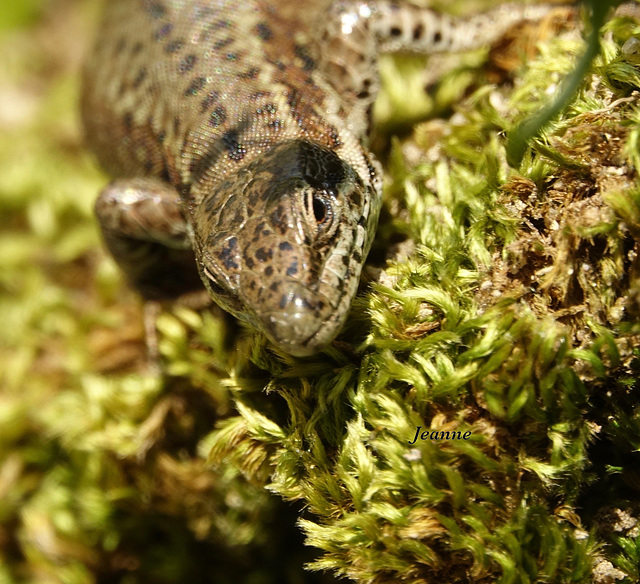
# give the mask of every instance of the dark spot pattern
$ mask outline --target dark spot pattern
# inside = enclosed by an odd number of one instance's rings
[[[294,276],[298,271],[297,262],[294,262],[287,268],[286,273],[289,276]]]
[[[441,31],[436,31],[433,36],[433,43],[435,44],[439,44],[442,40],[442,35]]]
[[[258,261],[263,262],[270,260],[272,258],[273,254],[272,250],[261,247],[256,251],[255,256],[255,257]]]
[[[170,23],[164,23],[154,34],[154,39],[159,41],[167,37],[171,33],[173,29],[173,25]]]
[[[222,105],[218,105],[211,114],[208,122],[210,126],[214,127],[218,127],[226,121],[227,117],[226,110]]]
[[[295,47],[295,54],[298,58],[302,60],[303,66],[303,70],[307,72],[314,70],[316,66],[315,60],[310,55],[306,47],[296,44]]]
[[[422,23],[418,23],[413,30],[413,39],[416,41],[422,38],[422,36],[424,32],[424,27]]]
[[[193,159],[190,164],[191,176],[191,181],[196,182],[217,162],[221,155],[224,149],[232,160],[242,160],[246,153],[245,147],[238,143],[238,136],[250,125],[246,122],[241,122],[240,124],[226,132],[222,137],[212,140],[208,148],[206,153],[199,158]],[[224,181],[219,188],[222,189],[228,188]]]
[[[401,36],[402,32],[401,28],[395,26],[391,28],[389,32],[391,37],[397,37]]]
[[[203,77],[196,77],[191,83],[184,93],[185,97],[193,96],[197,95],[200,90],[204,88],[207,82],[207,79]]]
[[[220,19],[213,24],[213,29],[216,30],[228,28],[230,27],[230,23],[229,20],[224,19]]]
[[[166,9],[162,3],[157,1],[146,1],[145,4],[145,8],[147,12],[152,18],[157,19],[164,17],[166,14]]]
[[[233,43],[233,38],[229,37],[222,39],[220,39],[215,42],[213,46],[214,50],[220,50],[228,46]]]
[[[180,61],[179,68],[179,72],[183,74],[192,70],[195,65],[197,61],[197,55],[191,54],[186,56]]]
[[[238,74],[238,78],[243,79],[253,79],[257,76],[260,71],[261,70],[257,67],[253,67],[249,69],[248,70]]]
[[[115,53],[119,55],[123,52],[126,47],[126,40],[124,37],[119,39],[116,45],[115,49]]]
[[[229,158],[236,161],[242,160],[246,153],[245,147],[240,144],[238,140],[239,136],[239,131],[233,128],[223,134],[221,141],[228,153]]]
[[[249,96],[250,100],[254,101],[268,95],[272,95],[268,92],[264,91],[255,91],[257,92],[252,92]]]
[[[225,268],[230,269],[238,269],[238,265],[234,259],[235,254],[234,253],[237,247],[237,240],[235,237],[231,237],[227,242],[226,246],[219,252],[218,257],[223,264]]]
[[[133,82],[133,88],[135,89],[139,88],[142,83],[147,76],[147,69],[143,66],[138,72]]]
[[[273,33],[270,28],[268,24],[264,22],[261,22],[256,25],[256,31],[260,39],[264,41],[270,41],[273,37]]]
[[[215,91],[210,91],[207,96],[201,103],[201,113],[203,113],[209,109],[219,98],[219,92]]]
[[[165,52],[172,54],[179,52],[184,46],[184,41],[180,39],[176,39],[169,42],[165,47]]]

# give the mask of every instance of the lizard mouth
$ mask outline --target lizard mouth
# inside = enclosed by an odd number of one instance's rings
[[[324,295],[316,293],[310,294],[308,290],[301,289],[300,291],[293,291],[283,298],[281,304],[277,310],[272,310],[264,314],[261,319],[263,331],[272,343],[286,352],[295,356],[307,356],[316,353],[333,340],[341,328],[344,318],[339,318]]]

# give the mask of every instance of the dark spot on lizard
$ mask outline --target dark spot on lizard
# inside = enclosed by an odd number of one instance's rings
[[[331,126],[331,130],[330,131],[329,136],[331,140],[331,147],[335,149],[339,147],[342,143],[338,130],[335,127]]]
[[[252,92],[249,96],[250,100],[254,101],[262,97],[269,95],[272,95],[268,92],[264,91],[255,91],[257,92]]]
[[[153,1],[147,1],[145,7],[148,13],[152,18],[157,19],[162,18],[166,13],[166,9],[161,2]]]
[[[144,46],[142,42],[136,42],[133,47],[131,52],[132,56],[136,56],[142,51],[143,47]]]
[[[215,164],[221,155],[223,150],[227,150],[229,157],[233,160],[242,160],[246,153],[246,149],[242,145],[238,143],[238,136],[250,125],[246,121],[240,123],[235,127],[227,131],[222,137],[212,140],[206,153],[199,158],[193,159],[190,164],[191,176],[191,181],[196,181],[200,179],[209,168]]]
[[[265,269],[265,274],[268,278],[269,277],[273,274],[273,267],[269,266]]]
[[[267,261],[271,259],[273,254],[272,250],[261,247],[256,251],[255,256],[255,257],[258,261],[263,262]]]
[[[262,222],[255,228],[254,233],[254,237],[252,241],[257,241],[257,239],[260,235],[266,224],[265,222]]]
[[[170,23],[164,23],[154,34],[154,39],[159,41],[166,37],[170,34],[173,29],[173,25]]]
[[[268,24],[264,22],[261,22],[256,25],[256,31],[260,39],[264,41],[268,41],[273,38],[273,34]]]
[[[123,119],[123,124],[125,128],[127,131],[131,131],[133,124],[133,116],[131,112],[128,112],[124,114]]]
[[[436,31],[433,36],[433,43],[435,44],[439,44],[442,40],[442,34],[440,31]]]
[[[283,251],[289,251],[293,249],[292,245],[288,242],[281,242],[279,245],[279,249]]]
[[[227,37],[227,38],[216,41],[213,46],[214,50],[219,50],[224,48],[228,46],[233,43],[233,39],[231,37]]]
[[[185,97],[193,96],[197,95],[200,90],[206,85],[207,79],[203,77],[196,77],[191,83],[184,93]]]
[[[227,60],[232,61],[236,60],[238,57],[238,53],[234,53],[230,52],[231,53],[227,53],[226,58]]]
[[[118,41],[115,48],[115,53],[119,55],[123,52],[126,46],[126,38],[122,37]]]
[[[194,66],[197,61],[197,55],[191,54],[186,56],[180,61],[179,68],[179,73],[185,73],[193,69]]]
[[[376,170],[369,160],[367,159],[366,161],[369,173],[369,177],[371,181],[375,180],[377,176]]]
[[[286,218],[285,214],[285,210],[282,205],[278,205],[278,206],[271,216],[271,222],[274,228],[276,228],[282,235],[286,234],[289,228]]]
[[[303,70],[308,72],[313,70],[316,66],[315,60],[311,56],[308,51],[306,47],[296,44],[295,47],[295,55],[302,60],[303,66]]]
[[[208,110],[219,97],[219,92],[215,91],[210,91],[207,96],[201,103],[201,114]]]
[[[165,52],[172,54],[179,52],[184,46],[184,41],[180,39],[176,39],[169,42],[165,47]]]
[[[417,40],[421,39],[424,32],[424,26],[422,23],[418,23],[413,30],[413,39],[417,41]]]
[[[213,111],[210,116],[208,123],[213,127],[218,127],[225,122],[227,117],[225,108],[221,105],[218,105]]]
[[[146,77],[147,75],[147,69],[143,66],[138,72],[133,82],[133,88],[136,89],[140,86]]]
[[[246,148],[238,142],[239,132],[236,128],[232,128],[223,134],[221,141],[228,153],[229,158],[236,161],[239,161],[243,159],[246,153]]]
[[[297,261],[295,261],[287,268],[286,273],[289,276],[294,276],[298,271],[297,265]]]
[[[213,14],[213,10],[212,8],[207,6],[202,6],[204,7],[198,7],[195,14],[195,20],[200,21],[204,20]]]
[[[257,67],[252,67],[246,71],[238,74],[237,77],[241,79],[253,79],[257,76],[260,71],[261,70]]]
[[[161,131],[157,136],[158,142],[162,144],[165,141],[166,137],[166,133],[165,131]]]
[[[392,27],[389,32],[390,32],[390,36],[394,37],[398,37],[401,36],[402,32],[401,28],[397,27]]]
[[[245,257],[244,259],[246,267],[252,270],[255,265],[255,263],[251,257]]]
[[[230,269],[236,269],[240,266],[234,261],[234,257],[233,253],[237,246],[237,240],[235,237],[231,237],[228,241],[227,244],[221,251],[218,255],[218,258],[222,261],[225,268]]]

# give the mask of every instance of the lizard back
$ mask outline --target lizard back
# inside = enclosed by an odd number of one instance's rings
[[[96,48],[86,67],[82,112],[89,142],[105,169],[117,177],[154,177],[173,187],[178,193],[202,280],[215,300],[228,310],[262,330],[274,342],[293,354],[311,353],[334,336],[344,320],[357,287],[360,271],[373,237],[380,203],[381,189],[377,164],[346,126],[343,102],[319,70],[308,24],[313,7],[303,20],[304,9],[284,8],[276,1],[252,0],[244,2],[188,0],[114,0],[108,4]]]

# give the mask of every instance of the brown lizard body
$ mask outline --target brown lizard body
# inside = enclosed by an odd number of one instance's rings
[[[300,3],[289,8],[276,0],[111,0],[107,6],[96,48],[85,69],[82,112],[90,144],[104,168],[118,178],[102,192],[95,206],[107,245],[134,285],[149,299],[174,296],[197,285],[199,275],[212,297],[225,309],[256,327],[284,351],[297,355],[311,354],[330,342],[340,330],[357,289],[362,266],[374,237],[381,201],[381,168],[366,147],[370,109],[378,89],[377,54],[386,51],[454,51],[485,44],[519,19],[543,16],[550,7],[503,6],[487,14],[460,21],[415,6],[384,1]]]

